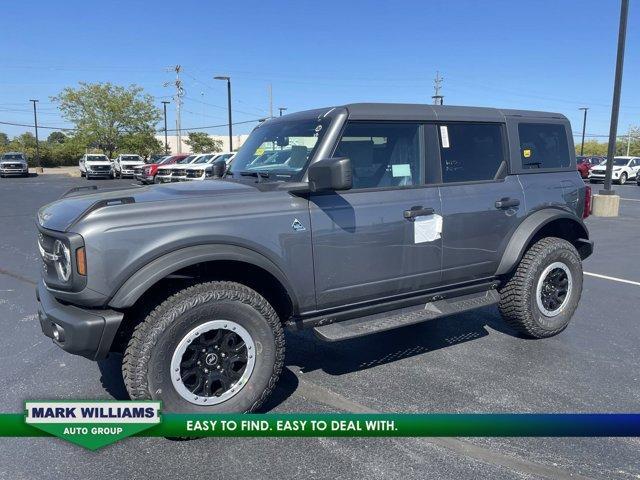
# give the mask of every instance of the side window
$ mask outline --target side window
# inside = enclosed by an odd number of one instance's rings
[[[347,124],[345,131],[336,149],[334,156],[351,158],[353,173],[353,188],[400,187],[421,184],[422,173],[419,136],[420,124],[395,123],[352,122]]]
[[[451,123],[438,125],[440,141],[440,153],[443,183],[466,182],[473,181],[492,180],[499,177],[506,172],[506,164],[504,156],[503,137],[503,130],[501,124],[473,123]]]
[[[571,159],[564,125],[558,124],[524,123],[520,123],[518,126],[521,154],[522,168],[529,169],[565,168],[570,166]]]

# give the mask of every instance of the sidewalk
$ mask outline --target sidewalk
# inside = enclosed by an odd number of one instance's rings
[[[40,175],[46,175],[50,174],[65,175],[73,177],[80,177],[80,172],[77,166],[63,166],[65,167],[43,168],[43,172],[37,174]],[[30,166],[29,170],[31,174],[36,173],[36,168]]]

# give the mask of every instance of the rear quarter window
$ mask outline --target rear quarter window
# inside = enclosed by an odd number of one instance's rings
[[[526,123],[520,123],[518,126],[521,160],[523,169],[554,169],[571,167],[571,160],[566,131],[564,125],[560,124]]]

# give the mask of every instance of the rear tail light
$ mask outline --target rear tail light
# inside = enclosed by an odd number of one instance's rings
[[[591,205],[591,200],[592,190],[590,186],[585,186],[585,198],[583,216],[582,214],[583,219],[585,219],[590,215]]]

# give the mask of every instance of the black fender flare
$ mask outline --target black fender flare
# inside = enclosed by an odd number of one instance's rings
[[[243,262],[260,268],[268,272],[280,282],[287,292],[293,304],[294,311],[297,311],[298,303],[293,289],[282,270],[274,263],[263,255],[248,248],[226,244],[207,244],[187,247],[176,250],[154,259],[138,270],[124,282],[116,292],[109,303],[110,308],[123,309],[133,306],[142,295],[158,281],[183,268],[205,262],[220,260]]]
[[[561,210],[548,208],[534,212],[523,220],[512,235],[503,253],[495,275],[504,275],[513,269],[518,263],[524,254],[526,248],[534,236],[546,225],[553,221],[561,219],[565,219],[575,224],[580,232],[579,238],[579,242],[585,245],[580,253],[583,259],[591,254],[592,250],[592,242],[589,241],[589,236],[588,231],[583,221],[574,214]]]

